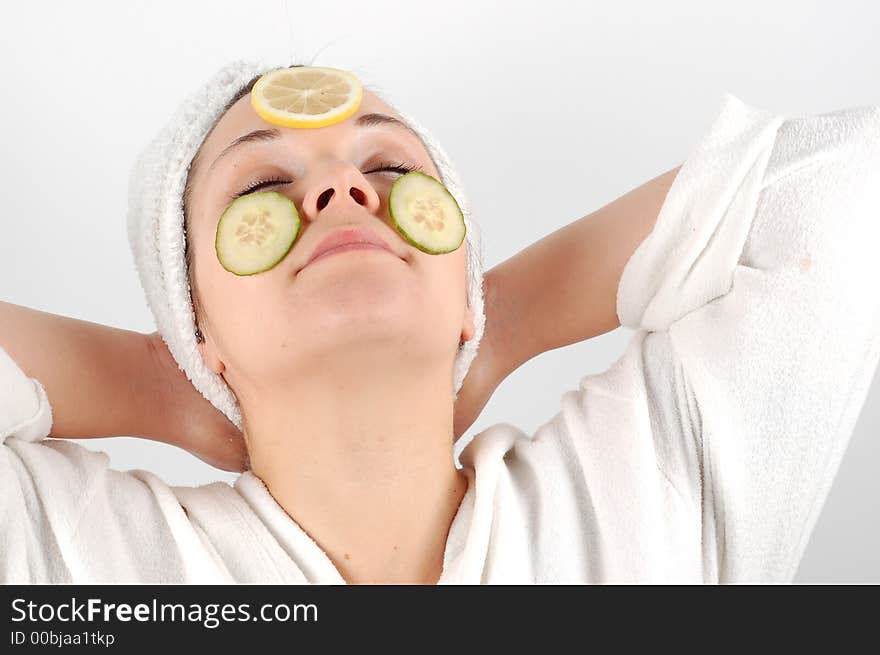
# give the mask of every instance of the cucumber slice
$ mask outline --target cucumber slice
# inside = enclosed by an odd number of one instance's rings
[[[226,270],[241,276],[251,275],[271,269],[284,258],[291,248],[300,230],[301,220],[294,201],[278,192],[270,191],[251,194],[238,198],[229,205],[219,220],[216,233],[215,248],[219,262]]]
[[[420,171],[411,171],[397,178],[393,184],[389,196],[389,212],[396,229],[411,244],[423,252],[430,254],[446,254],[459,248],[465,237],[466,229],[464,218],[458,203],[445,186],[435,178]]]

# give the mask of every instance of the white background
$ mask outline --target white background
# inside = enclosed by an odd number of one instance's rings
[[[0,57],[2,148],[0,159],[0,300],[146,333],[156,329],[138,281],[125,232],[127,177],[135,156],[182,100],[224,63],[233,58],[285,54],[291,62],[350,68],[431,130],[458,166],[482,232],[487,270],[542,237],[682,162],[717,115],[724,90],[757,107],[787,114],[819,114],[854,105],[880,104],[880,17],[876,2],[610,2],[400,2],[368,1],[295,2],[291,0],[178,2],[3,3],[0,13]],[[880,463],[880,383],[876,380],[798,573],[796,581],[880,582],[880,479],[874,473]],[[586,374],[600,372],[621,355],[631,332],[622,328],[601,337],[542,355],[521,368],[500,387],[465,439],[501,421],[531,432],[558,411],[560,396]],[[80,441],[85,446],[108,451],[116,469],[146,468],[177,485],[235,479],[170,446],[129,438]]]

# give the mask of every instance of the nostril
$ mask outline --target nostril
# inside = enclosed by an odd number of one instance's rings
[[[334,189],[328,189],[319,196],[317,200],[317,207],[319,211],[325,208],[334,193]]]
[[[364,192],[352,186],[350,190],[350,195],[354,198],[356,202],[361,205],[365,205],[366,201],[366,196]]]

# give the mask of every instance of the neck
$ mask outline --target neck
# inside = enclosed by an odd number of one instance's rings
[[[455,468],[453,456],[453,392],[450,381],[441,376],[415,378],[416,371],[384,370],[377,376],[373,367],[363,367],[367,374],[353,376],[351,362],[339,362],[340,370],[328,363],[313,375],[301,376],[306,383],[276,387],[251,396],[260,400],[243,404],[252,471],[261,478],[280,506],[318,543],[347,582],[379,584],[434,584],[441,576],[448,531],[468,486],[467,478]]]

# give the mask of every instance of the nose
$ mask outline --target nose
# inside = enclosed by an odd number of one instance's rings
[[[303,199],[302,209],[306,219],[311,222],[317,220],[321,214],[331,210],[335,212],[343,211],[347,208],[358,206],[372,213],[376,213],[380,206],[380,198],[372,186],[357,168],[345,162],[336,162],[329,165],[316,175],[315,179],[308,189]]]

